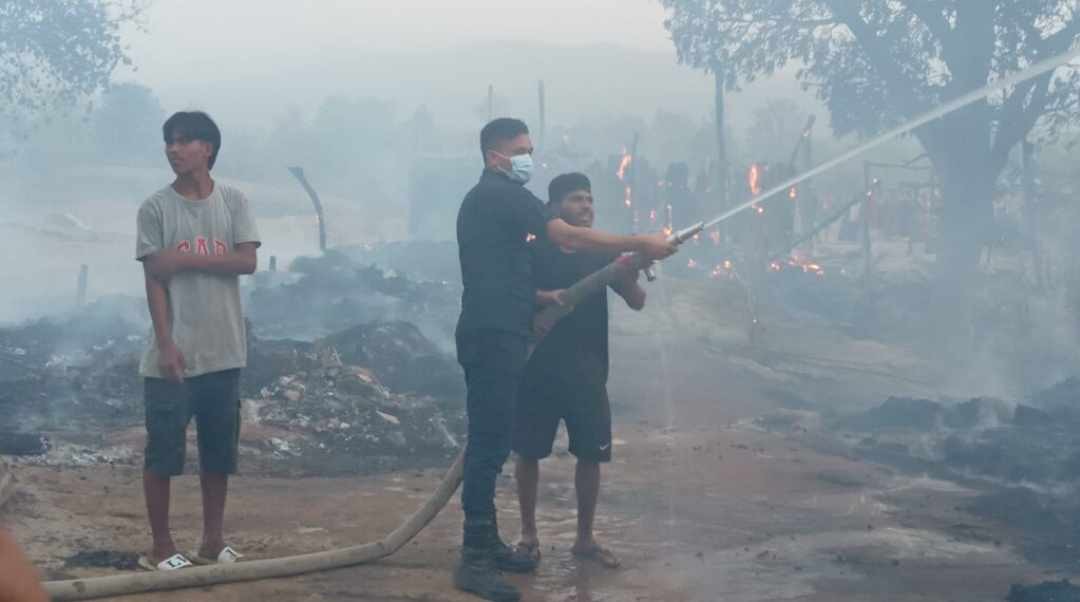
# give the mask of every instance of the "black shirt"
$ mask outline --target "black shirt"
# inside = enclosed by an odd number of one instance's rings
[[[606,289],[591,296],[576,306],[572,312],[555,325],[534,351],[526,369],[527,377],[538,377],[542,380],[556,380],[571,385],[606,385],[609,367],[608,348],[608,314],[607,293]],[[547,241],[537,241],[532,244],[535,284],[539,290],[555,290],[568,288],[579,280],[611,263],[616,257],[608,254],[583,252],[567,253]]]
[[[462,310],[457,327],[458,334],[487,329],[507,331],[527,336],[531,331],[531,322],[535,307],[535,289],[527,235],[532,234],[541,239],[546,239],[546,224],[553,218],[541,200],[524,187],[499,172],[485,169],[478,184],[466,194],[457,218],[457,235],[463,283]]]

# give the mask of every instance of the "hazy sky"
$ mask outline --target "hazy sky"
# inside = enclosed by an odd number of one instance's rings
[[[126,37],[137,72],[120,72],[118,80],[134,79],[154,89],[168,109],[203,108],[236,122],[265,123],[293,105],[309,112],[327,95],[368,96],[393,100],[405,111],[422,104],[454,120],[482,101],[489,83],[517,110],[532,105],[536,80],[545,78],[551,87],[554,118],[600,112],[651,114],[660,106],[699,114],[709,107],[709,84],[702,74],[677,64],[673,47],[663,23],[665,12],[657,0],[548,0],[528,2],[473,0],[292,0],[154,0],[144,17],[142,30],[128,30]]]
[[[573,45],[612,44],[673,53],[669,37],[663,26],[664,12],[658,0],[548,0],[527,2],[475,0],[295,0],[289,1],[245,0],[155,0],[144,18],[148,33],[131,35],[133,58],[148,72],[210,59],[237,60],[316,54],[336,50],[385,49],[402,50],[447,47],[481,41],[503,40],[532,41]]]

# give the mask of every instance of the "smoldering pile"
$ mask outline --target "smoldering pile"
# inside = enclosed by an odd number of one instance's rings
[[[1080,403],[1080,378],[1069,378],[1018,403],[980,397],[961,402],[894,397],[863,412],[840,416],[821,415],[807,410],[778,412],[755,421],[763,429],[812,434],[810,438],[829,450],[859,459],[886,464],[911,474],[927,475],[964,484],[975,493],[958,508],[1016,531],[1017,545],[1029,556],[1052,563],[1073,561],[1075,548],[1080,544],[1080,504],[1075,495],[1080,486]]]
[[[450,331],[453,321],[425,308],[445,305],[456,308],[456,293],[450,285],[420,282],[370,266],[356,265],[343,255],[329,254],[323,258],[298,261],[301,272],[281,275],[284,283],[263,283],[252,292],[253,322],[249,330],[249,366],[243,377],[241,395],[246,419],[240,445],[261,471],[328,474],[441,464],[458,449],[464,428],[463,385],[459,367],[445,349],[425,335],[429,330]],[[137,368],[150,326],[141,299],[104,299],[68,315],[0,329],[0,444],[0,453],[35,454],[34,445],[15,445],[45,435],[51,449],[43,456],[23,457],[19,461],[64,465],[135,462],[143,417],[142,388]],[[268,338],[266,332],[312,332],[327,332],[304,340]],[[396,315],[409,315],[414,321],[394,319]]]
[[[355,325],[358,320],[405,320],[417,322],[431,339],[450,341],[460,301],[461,286],[447,281],[418,280],[396,269],[364,262],[371,258],[363,253],[361,261],[353,260],[350,255],[340,251],[330,251],[318,258],[304,257],[295,259],[282,283],[274,283],[271,273],[260,274],[259,284],[251,293],[249,310],[257,333],[263,337],[309,339],[327,335]],[[417,269],[423,271],[421,266],[432,264],[419,258],[428,256],[427,251],[417,254]],[[435,254],[441,261],[445,255]]]

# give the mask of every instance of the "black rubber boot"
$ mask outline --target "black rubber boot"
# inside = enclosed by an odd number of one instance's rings
[[[457,589],[473,594],[483,599],[495,602],[519,602],[521,598],[519,590],[502,578],[499,574],[490,548],[482,548],[462,547],[460,560],[454,572],[454,584]]]

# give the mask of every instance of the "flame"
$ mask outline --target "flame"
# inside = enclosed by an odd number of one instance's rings
[[[729,278],[734,277],[733,270],[733,263],[730,259],[726,259],[720,264],[714,266],[710,273],[710,278],[717,279],[724,277],[728,277]]]
[[[765,211],[764,207],[755,204],[753,207],[756,213],[756,214],[760,215],[764,213]]]
[[[721,242],[721,234],[719,229],[715,229],[709,232],[709,236],[715,246],[719,246]]]
[[[793,255],[787,259],[787,265],[793,268],[798,269],[806,273],[810,273],[819,276],[824,276],[825,272],[821,265],[809,259],[803,258],[797,255]],[[782,267],[778,262],[772,262],[775,264]],[[779,271],[778,269],[773,271]]]
[[[624,147],[622,151],[623,155],[616,173],[618,177],[621,181],[625,181],[625,177],[628,170],[631,165],[633,158]]]
[[[698,267],[698,263],[692,258],[691,257],[688,261],[687,267],[691,269],[695,269]]]
[[[624,203],[627,208],[632,207],[632,191],[630,186],[626,186],[624,196]]]
[[[788,197],[792,200],[796,200],[798,195],[797,188],[798,187],[793,186],[789,189],[788,193]]]
[[[769,267],[770,271],[778,272],[782,270],[782,266],[779,262],[775,261],[771,261]]]
[[[655,222],[657,217],[657,214],[655,209],[651,209],[653,210],[650,210],[650,221]]]
[[[749,168],[747,175],[747,181],[749,189],[752,195],[756,196],[761,193],[761,184],[760,180],[761,176],[761,169],[758,164],[754,163]]]

